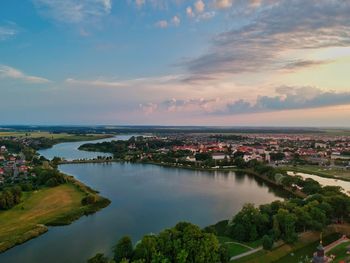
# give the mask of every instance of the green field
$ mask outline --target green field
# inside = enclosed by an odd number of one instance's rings
[[[222,236],[218,236],[218,239],[221,244],[225,244],[227,246],[229,255],[231,257],[244,253],[252,249],[249,246],[242,243],[237,242],[228,237]]]
[[[104,206],[108,205],[108,200],[99,197],[99,204],[94,205],[82,206],[81,202],[82,198],[86,195],[86,191],[80,186],[73,182],[65,184],[52,188],[47,188],[24,194],[21,203],[9,210],[0,212],[0,253],[18,244],[22,243],[47,231],[46,225],[57,225],[68,224],[74,220],[85,214],[94,212],[98,210],[97,205]]]
[[[350,247],[350,242],[346,242],[337,246],[331,250],[327,253],[328,257],[329,255],[333,255],[335,256],[334,260],[335,262],[339,262],[343,260],[345,262],[349,262],[350,258],[350,255],[348,254],[347,253],[349,245]]]
[[[232,262],[234,262],[269,263],[273,262],[276,263],[288,263],[311,262],[306,258],[311,258],[317,247],[319,243],[320,233],[316,232],[306,232],[300,235],[298,242],[292,245],[284,244],[278,246],[271,251],[262,250],[258,252],[248,256],[239,259]],[[332,232],[324,236],[323,243],[326,245],[331,243],[339,238],[340,238],[341,234]],[[334,231],[333,229],[328,231]]]
[[[55,140],[70,141],[75,141],[92,140],[104,138],[111,137],[111,135],[103,134],[92,134],[82,135],[63,133],[59,133],[39,132],[40,131],[30,132],[4,131],[0,132],[0,137],[20,137],[37,138],[41,138],[41,137]]]

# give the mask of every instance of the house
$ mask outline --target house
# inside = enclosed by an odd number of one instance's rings
[[[24,165],[21,165],[18,170],[20,174],[21,173],[27,173],[28,171],[28,167]]]
[[[315,144],[315,148],[327,148],[327,144],[326,143],[316,142]]]
[[[224,160],[227,156],[226,154],[222,153],[213,153],[212,156],[213,160]]]
[[[265,161],[268,163],[272,162],[271,161],[271,157],[268,151],[267,153],[266,151],[265,156]]]
[[[192,162],[196,162],[196,158],[192,156],[187,156],[186,159],[186,161]]]
[[[0,148],[0,152],[3,153],[7,152],[6,146],[1,146]]]

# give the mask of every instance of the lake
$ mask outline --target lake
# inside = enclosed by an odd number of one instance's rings
[[[145,164],[117,163],[102,164],[72,164],[62,165],[58,168],[63,172],[71,175],[100,192],[112,201],[111,205],[93,215],[83,217],[68,226],[56,227],[50,227],[49,231],[43,235],[11,249],[0,255],[0,263],[82,263],[99,251],[110,255],[112,247],[122,235],[130,235],[135,242],[147,233],[156,233],[181,221],[188,221],[203,227],[231,217],[240,210],[243,204],[250,202],[258,205],[276,200],[281,200],[283,195],[279,193],[254,177],[244,174],[237,174],[233,172],[210,172],[171,168]],[[102,154],[77,151],[78,146],[86,142],[59,144],[50,149],[40,151],[47,159],[57,155],[67,159],[86,158],[93,158]],[[127,135],[116,139],[128,139]]]

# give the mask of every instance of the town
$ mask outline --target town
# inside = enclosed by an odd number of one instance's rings
[[[172,164],[180,166],[195,166],[205,168],[229,168],[234,166],[234,162],[239,156],[245,163],[254,160],[276,167],[287,167],[291,169],[303,168],[311,172],[322,172],[329,175],[343,175],[346,180],[346,174],[350,172],[350,136],[308,135],[270,134],[228,134],[169,134],[167,135],[133,137],[127,142],[120,141],[116,142],[96,144],[85,144],[80,147],[81,150],[108,152],[113,153],[115,158],[130,161],[151,161]]]
[[[0,184],[3,184],[5,182],[5,178],[9,178],[14,181],[18,180],[22,178],[26,179],[28,176],[28,172],[31,167],[27,165],[27,163],[23,154],[24,153],[16,154],[8,153],[7,147],[3,145],[0,149]],[[31,176],[35,177],[35,173],[30,175]]]

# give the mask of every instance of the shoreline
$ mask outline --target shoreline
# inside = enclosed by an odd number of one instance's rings
[[[61,226],[68,225],[81,218],[81,217],[91,215],[108,206],[111,202],[110,200],[98,194],[98,192],[74,178],[73,176],[65,175],[67,180],[68,181],[64,184],[71,185],[78,191],[82,193],[86,196],[88,195],[92,195],[96,196],[96,202],[92,204],[85,205],[81,205],[75,209],[65,212],[55,217],[54,219],[50,220],[44,224],[37,224],[33,226],[22,234],[17,238],[13,240],[6,240],[0,243],[0,254],[1,254],[16,246],[20,245],[45,233],[49,231],[49,226]],[[16,206],[22,206],[24,203],[20,203]]]

